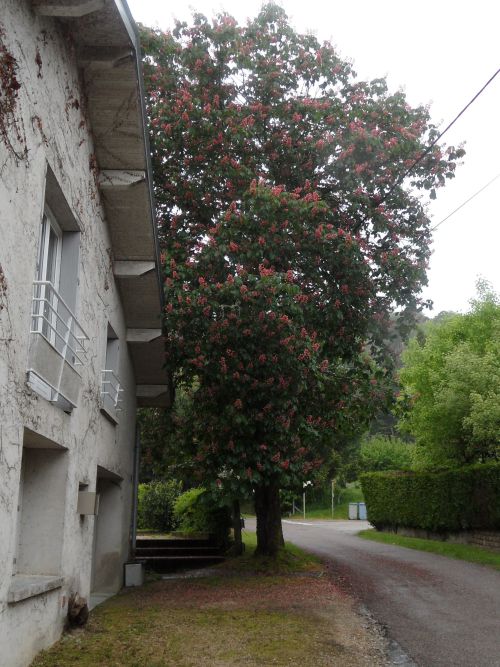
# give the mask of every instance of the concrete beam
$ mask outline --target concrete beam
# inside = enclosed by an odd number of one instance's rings
[[[32,0],[33,9],[39,14],[45,16],[50,16],[64,18],[78,18],[94,12],[103,9],[105,5],[105,0]]]
[[[135,57],[134,51],[128,47],[96,46],[85,46],[78,50],[78,61],[81,66],[86,66],[92,64],[111,67],[114,67]]]
[[[137,385],[136,390],[136,398],[156,398],[161,395],[168,392],[168,387],[165,383],[165,385]]]
[[[103,189],[108,188],[127,188],[145,181],[146,179],[146,172],[139,170],[102,170],[99,174],[99,187]]]
[[[114,261],[113,269],[114,275],[120,277],[136,277],[144,275],[155,269],[155,261],[142,261],[122,260]]]
[[[126,339],[128,343],[148,343],[158,338],[162,335],[162,329],[127,329]]]

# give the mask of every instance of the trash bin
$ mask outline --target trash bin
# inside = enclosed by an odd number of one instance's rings
[[[367,514],[366,505],[364,502],[360,502],[359,504],[358,502],[358,511],[359,519],[362,520],[367,520]]]
[[[348,516],[350,520],[357,520],[358,518],[358,503],[349,503],[348,510]]]

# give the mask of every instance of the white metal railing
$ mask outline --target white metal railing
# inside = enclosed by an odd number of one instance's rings
[[[33,290],[33,301],[31,317],[31,333],[36,333],[43,336],[72,367],[83,365],[85,354],[85,343],[89,338],[79,323],[74,314],[64,301],[51,282],[45,281],[34,281]]]
[[[118,406],[122,401],[120,394],[124,391],[120,384],[119,380],[112,369],[106,369],[101,371],[101,396],[105,407],[110,407],[116,412],[123,410]]]

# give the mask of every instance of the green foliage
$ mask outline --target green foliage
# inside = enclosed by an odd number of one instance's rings
[[[366,473],[360,477],[370,522],[378,529],[405,527],[441,532],[475,529],[500,529],[500,463],[486,463],[435,472],[420,471],[410,472],[382,472]]]
[[[480,288],[480,298],[474,302],[471,311],[465,315],[450,315],[435,323],[430,321],[423,329],[423,335],[412,340],[403,356],[404,366],[400,376],[404,392],[401,403],[406,403],[400,427],[414,436],[422,453],[423,465],[451,465],[500,459],[500,305],[496,296],[486,289],[484,283]]]
[[[402,536],[394,533],[385,533],[370,529],[358,533],[358,536],[367,539],[386,544],[391,544],[437,554],[474,563],[491,566],[500,571],[500,554],[481,547],[465,544],[460,544],[432,539],[426,539]]]
[[[142,450],[140,473],[140,481],[173,477],[180,480],[187,486],[193,485],[194,456],[196,449],[192,433],[193,415],[192,398],[180,387],[176,390],[173,404],[168,408],[143,408],[138,410],[138,422],[140,431]]]
[[[174,515],[180,531],[188,533],[209,533],[214,536],[218,543],[227,544],[229,537],[229,531],[232,525],[230,509],[225,505],[220,504],[204,488],[193,488],[180,495],[176,500],[174,508]]]
[[[155,481],[139,484],[138,491],[138,528],[153,530],[164,532],[169,532],[175,529],[177,525],[177,521],[174,515],[174,504],[181,491],[181,486],[179,482],[175,480],[169,480],[167,481]]]
[[[225,13],[211,21],[196,13],[192,25],[179,22],[170,34],[143,28],[144,65],[156,196],[165,273],[167,361],[177,387],[182,386],[191,401],[190,437],[196,448],[194,462],[213,491],[220,486],[231,496],[263,486],[297,487],[322,465],[334,443],[354,432],[388,401],[390,362],[386,344],[390,309],[397,305],[396,328],[415,315],[429,255],[429,221],[417,190],[434,191],[452,177],[462,150],[434,148],[416,166],[410,179],[394,185],[439,133],[424,107],[411,108],[402,92],[389,93],[385,80],[358,81],[349,63],[340,59],[332,46],[293,30],[283,9],[267,3],[256,18],[243,27]]]
[[[344,487],[336,486],[334,498],[334,513],[332,518],[331,507],[331,487],[322,489],[322,495],[314,495],[308,492],[306,496],[306,519],[327,519],[344,520],[348,519],[348,511],[349,503],[354,502],[364,502],[364,497],[358,482],[353,482]],[[296,498],[296,506],[299,510],[293,517],[300,520],[302,516],[301,511],[301,502],[300,498]]]
[[[361,444],[359,455],[359,461],[360,469],[365,472],[408,469],[412,467],[414,458],[413,454],[414,450],[414,446],[407,443],[399,438],[381,435],[375,435],[364,439]]]

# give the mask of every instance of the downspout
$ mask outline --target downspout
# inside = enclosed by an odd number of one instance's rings
[[[135,560],[136,542],[137,526],[138,494],[139,472],[141,450],[140,431],[138,424],[136,422],[136,432],[134,452],[133,483],[133,489],[132,512],[130,534],[130,558]]]

